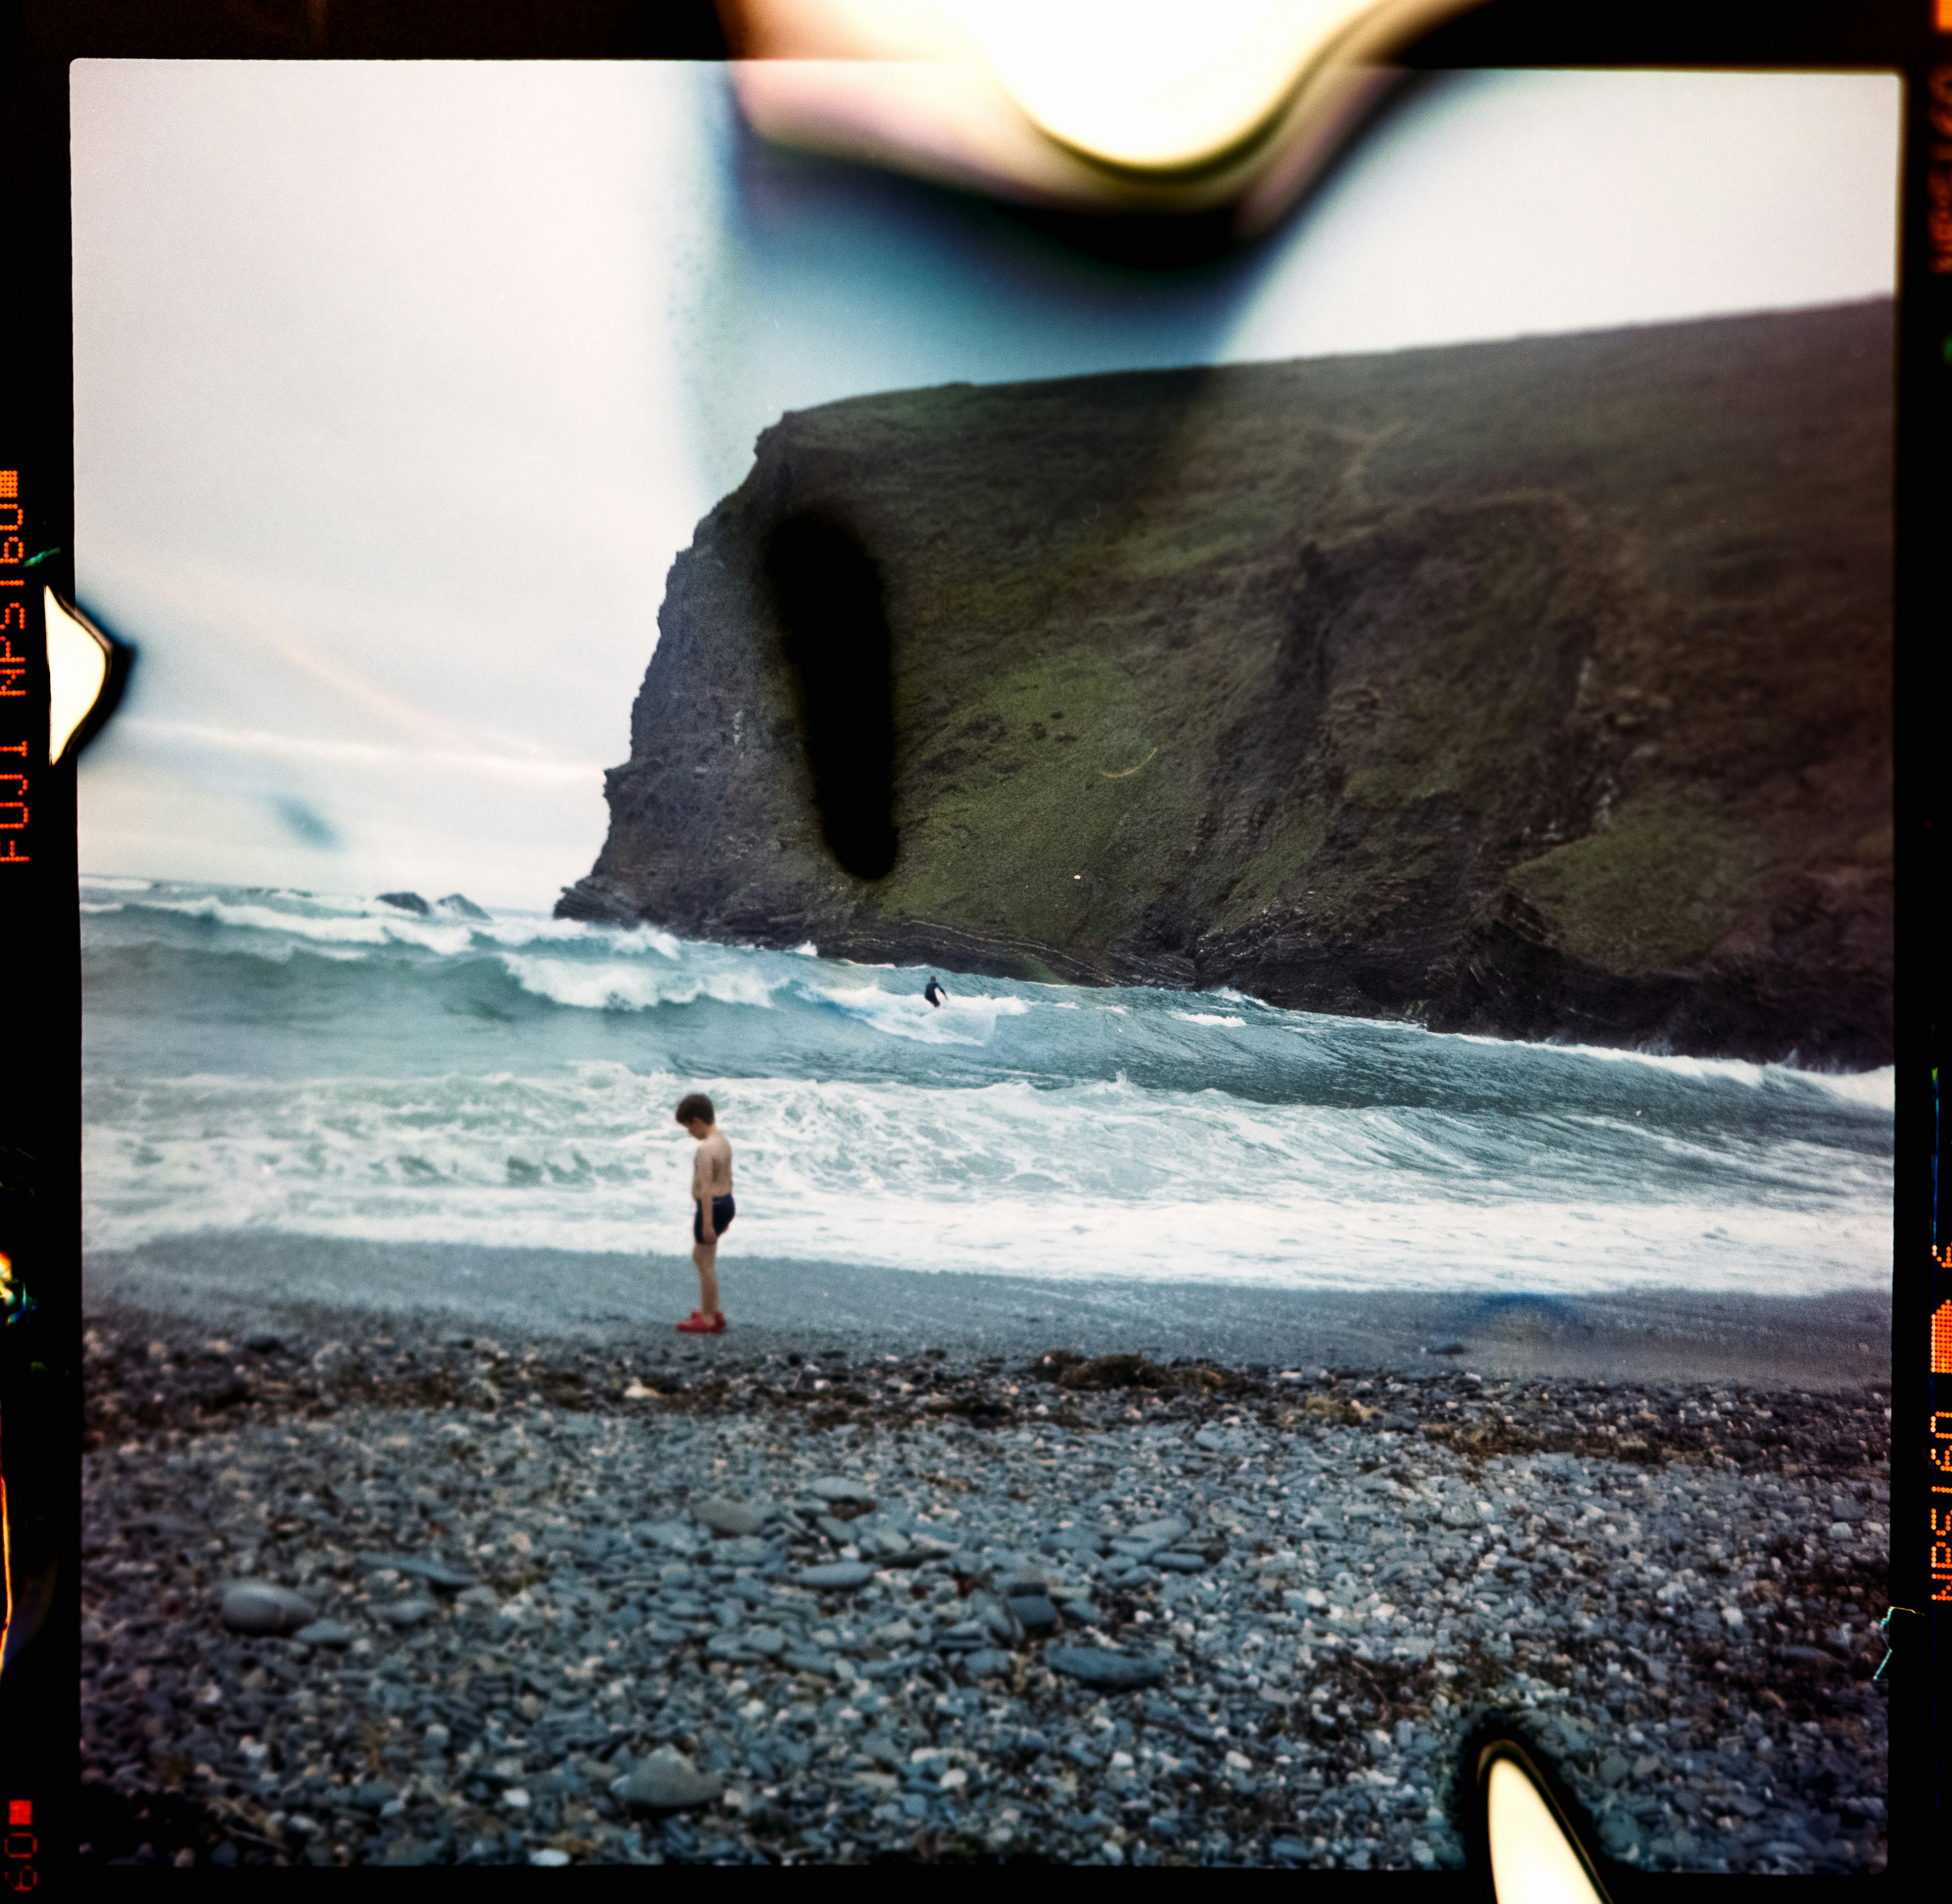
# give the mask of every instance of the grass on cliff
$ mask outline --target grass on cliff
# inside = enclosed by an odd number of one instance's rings
[[[1600,830],[1512,868],[1507,884],[1554,928],[1568,952],[1597,970],[1622,975],[1679,968],[1705,956],[1720,944],[1774,870],[1796,856],[1800,842],[1731,816],[1700,792],[1663,788],[1619,811]]]

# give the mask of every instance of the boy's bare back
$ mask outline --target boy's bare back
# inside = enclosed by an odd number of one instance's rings
[[[699,1142],[695,1157],[692,1193],[694,1201],[731,1195],[733,1190],[731,1148],[727,1138],[715,1126]]]

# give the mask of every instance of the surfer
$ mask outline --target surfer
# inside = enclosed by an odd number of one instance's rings
[[[933,1006],[940,1008],[948,995],[933,975],[924,990],[924,998]]]
[[[694,1206],[693,1258],[699,1277],[702,1306],[675,1327],[680,1333],[715,1333],[724,1331],[727,1321],[721,1308],[715,1269],[716,1244],[735,1216],[730,1146],[715,1124],[715,1110],[710,1099],[700,1093],[686,1096],[676,1107],[675,1118],[698,1143],[691,1186]]]

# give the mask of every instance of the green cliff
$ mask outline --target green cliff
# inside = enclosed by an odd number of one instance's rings
[[[1378,355],[874,395],[788,415],[760,438],[753,469],[674,564],[624,764],[607,776],[612,829],[595,868],[558,905],[567,916],[656,922],[684,933],[1034,977],[1237,987],[1280,1005],[1492,1033],[1853,1064],[1891,1061],[1891,306],[1878,303]],[[780,553],[796,531],[859,553],[829,587]],[[889,851],[848,853],[844,804],[880,798]]]

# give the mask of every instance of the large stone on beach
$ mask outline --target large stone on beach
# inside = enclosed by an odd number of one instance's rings
[[[628,1807],[655,1812],[672,1812],[714,1803],[724,1794],[724,1781],[715,1774],[699,1773],[690,1757],[667,1747],[653,1753],[635,1767],[624,1782],[621,1796]]]
[[[305,1645],[339,1647],[349,1645],[360,1637],[356,1630],[328,1618],[315,1621],[302,1627],[291,1636],[295,1641]]]
[[[931,1560],[941,1559],[950,1550],[939,1545],[898,1548],[890,1550],[884,1547],[877,1549],[877,1558],[883,1568],[893,1570],[908,1570],[922,1565]]]
[[[1045,1648],[1043,1662],[1051,1669],[1095,1689],[1106,1690],[1131,1690],[1161,1684],[1167,1676],[1167,1662],[1155,1658],[1126,1654],[1106,1649],[1062,1646]]]
[[[837,1562],[804,1569],[798,1576],[799,1584],[817,1589],[850,1590],[865,1586],[873,1578],[875,1570],[870,1564],[861,1562]]]
[[[1129,1530],[1128,1538],[1150,1544],[1169,1545],[1180,1540],[1190,1531],[1190,1523],[1175,1515],[1135,1526]]]
[[[478,1584],[476,1577],[461,1573],[438,1561],[416,1556],[380,1553],[361,1555],[360,1565],[371,1570],[392,1570],[423,1580],[432,1587],[449,1590],[471,1587]]]
[[[261,1634],[281,1633],[303,1627],[316,1618],[316,1609],[311,1602],[293,1590],[269,1583],[247,1581],[233,1584],[224,1593],[219,1613],[224,1624],[237,1631]]]
[[[1239,1430],[1211,1423],[1197,1430],[1191,1439],[1193,1446],[1212,1452],[1234,1453],[1247,1452],[1251,1445],[1246,1436]]]
[[[1027,1633],[1035,1633],[1056,1627],[1059,1621],[1056,1605],[1042,1593],[1011,1596],[1007,1601],[1008,1608]]]
[[[1081,1556],[1096,1557],[1107,1551],[1106,1537],[1096,1530],[1083,1527],[1058,1530],[1046,1536],[1040,1543],[1040,1551],[1053,1556],[1071,1552]]]
[[[694,1517],[715,1534],[730,1537],[745,1537],[759,1534],[765,1521],[762,1512],[746,1504],[721,1499],[712,1499],[693,1504],[691,1511]]]
[[[877,1497],[871,1490],[856,1481],[842,1477],[824,1477],[812,1482],[809,1492],[821,1500],[836,1504],[856,1504],[871,1508],[876,1504]]]
[[[632,1531],[638,1538],[676,1553],[688,1556],[695,1552],[702,1543],[696,1530],[684,1520],[672,1519],[637,1525]]]

